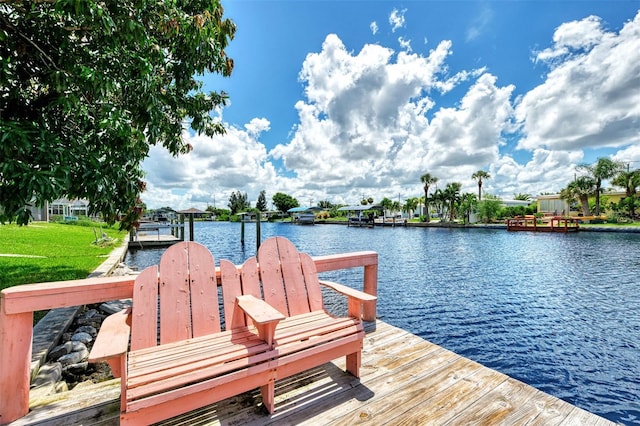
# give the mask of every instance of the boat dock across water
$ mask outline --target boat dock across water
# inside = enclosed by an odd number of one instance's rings
[[[556,216],[544,218],[538,218],[531,215],[507,219],[506,223],[508,231],[548,232],[561,233],[577,232],[579,229],[578,219],[570,217]]]

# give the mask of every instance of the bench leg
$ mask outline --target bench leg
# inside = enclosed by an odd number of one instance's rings
[[[361,351],[350,354],[346,356],[346,368],[348,372],[357,378],[360,377],[359,373],[361,362]]]
[[[270,414],[273,414],[275,402],[275,380],[270,380],[268,384],[260,387],[263,403]]]

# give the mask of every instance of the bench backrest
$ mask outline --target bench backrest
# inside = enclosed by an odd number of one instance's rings
[[[180,242],[168,248],[162,256],[159,265],[150,266],[140,273],[134,285],[131,332],[131,351],[219,332],[224,328],[233,329],[246,325],[247,320],[241,310],[236,308],[236,296],[248,294],[264,300],[287,317],[324,309],[315,263],[307,253],[299,253],[293,243],[283,237],[271,237],[261,244],[256,257],[251,257],[239,268],[230,261],[220,260],[222,287],[220,300],[216,281],[214,257],[206,247],[194,242]],[[220,318],[220,303],[223,307],[224,318]]]
[[[299,253],[294,245],[287,239],[283,237],[272,237],[263,242],[258,250],[257,257],[251,257],[243,264],[240,271],[230,262],[221,259],[220,265],[222,280],[225,293],[230,286],[236,288],[235,292],[242,294],[250,294],[256,297],[261,298],[286,316],[291,316],[323,309],[324,307],[316,267],[312,258],[307,253]],[[230,318],[231,312],[227,313],[227,309],[233,306],[231,302],[225,303],[225,317]],[[233,325],[242,325],[242,319],[240,314],[240,318],[234,318]]]
[[[131,332],[131,349],[135,350],[183,340],[221,331],[215,266],[213,255],[206,247],[194,242],[180,242],[168,248],[163,254],[159,264],[148,267],[138,276],[134,284]]]

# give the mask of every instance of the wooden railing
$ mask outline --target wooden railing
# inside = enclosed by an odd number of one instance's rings
[[[135,276],[92,278],[78,280],[23,285],[5,289],[0,292],[0,424],[4,425],[28,414],[33,331],[33,312],[43,310],[96,303],[127,298],[131,298]],[[363,291],[377,296],[378,255],[374,252],[355,252],[333,255],[314,257],[318,273],[364,266],[363,281]],[[376,302],[370,302],[364,306],[363,320],[374,321],[376,317]],[[216,273],[219,281],[219,269]]]

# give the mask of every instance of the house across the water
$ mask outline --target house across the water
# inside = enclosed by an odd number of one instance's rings
[[[296,207],[288,210],[286,212],[292,215],[292,223],[301,224],[315,224],[315,213],[321,211],[322,209],[318,207]]]

